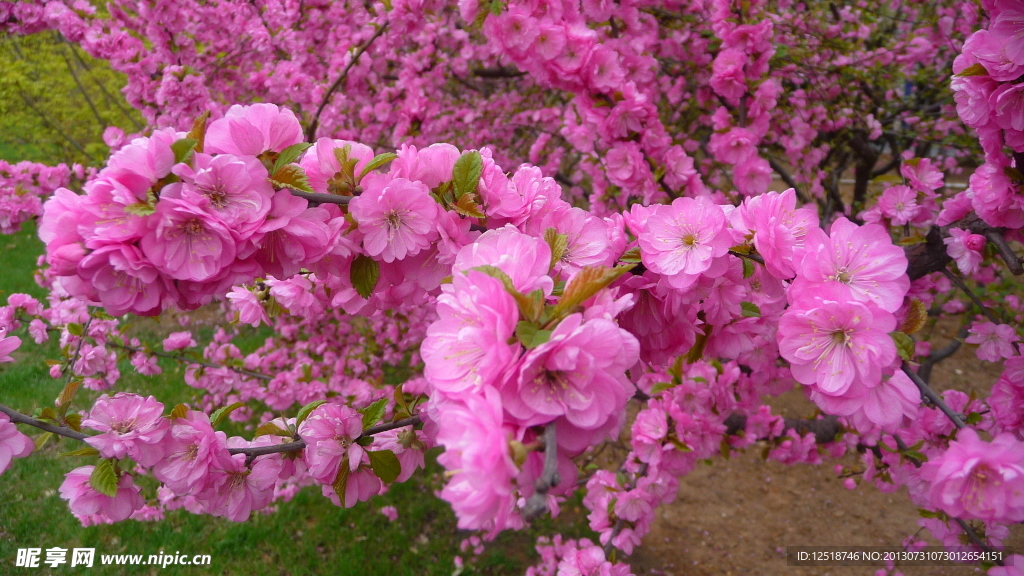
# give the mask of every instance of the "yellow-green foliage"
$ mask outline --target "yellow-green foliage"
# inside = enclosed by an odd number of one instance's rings
[[[48,163],[73,162],[95,165],[105,160],[108,150],[102,139],[104,128],[116,125],[127,132],[139,131],[143,125],[141,116],[127,104],[120,90],[126,83],[124,75],[112,70],[106,62],[93,59],[76,46],[66,41],[59,33],[49,31],[29,36],[4,36],[0,41],[0,157],[9,161],[30,160]]]

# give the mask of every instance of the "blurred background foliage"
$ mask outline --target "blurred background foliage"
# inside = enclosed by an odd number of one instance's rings
[[[112,70],[106,62],[94,59],[56,32],[50,31],[27,36],[0,35],[0,158],[11,162],[25,160],[44,162],[52,165],[60,162],[99,165],[109,153],[101,135],[108,126],[116,126],[128,133],[139,132],[144,126],[141,115],[128,105],[121,91],[126,82],[124,75]]]

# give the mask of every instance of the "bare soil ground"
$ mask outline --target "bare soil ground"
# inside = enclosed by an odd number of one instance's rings
[[[902,489],[888,495],[867,484],[848,491],[833,471],[834,461],[821,466],[786,466],[774,461],[763,461],[757,448],[727,460],[715,459],[713,466],[701,466],[681,480],[676,502],[659,508],[657,520],[640,548],[628,559],[636,574],[663,574],[667,576],[730,576],[734,575],[793,576],[871,576],[877,567],[798,567],[786,565],[786,546],[900,546],[907,536],[918,532],[919,514]],[[931,383],[936,390],[952,388],[985,395],[999,374],[998,366],[977,360],[973,346],[964,346],[951,358],[935,367]],[[797,389],[769,402],[776,413],[797,417],[812,415],[814,407]],[[907,567],[900,570],[908,576],[964,576],[983,573],[978,567]],[[956,331],[956,325],[942,324],[934,328],[933,346],[943,346]],[[1003,546],[1024,550],[1024,525],[1015,525]],[[854,464],[857,455],[847,455],[839,463]]]

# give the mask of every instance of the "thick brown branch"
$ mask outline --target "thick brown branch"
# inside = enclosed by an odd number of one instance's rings
[[[822,418],[813,420],[792,418],[784,418],[784,431],[791,429],[795,430],[802,435],[812,432],[815,436],[816,443],[821,444],[829,443],[835,440],[842,428],[836,416],[827,415]],[[726,435],[735,435],[745,430],[748,416],[738,413],[732,413],[724,422],[727,428]]]

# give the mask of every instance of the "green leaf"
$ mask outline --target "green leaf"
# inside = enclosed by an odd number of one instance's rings
[[[359,255],[353,260],[350,270],[350,280],[359,295],[363,298],[369,298],[373,292],[380,276],[380,271],[378,262],[367,256],[363,255]]]
[[[196,147],[199,143],[199,140],[192,138],[184,138],[171,143],[171,150],[173,151],[175,159],[175,163],[179,163],[186,162],[193,154]]]
[[[545,231],[544,238],[549,246],[551,253],[551,259],[549,269],[553,269],[555,265],[563,258],[568,246],[568,235],[559,233],[555,227],[550,227]]]
[[[702,327],[702,332],[697,334],[694,346],[688,351],[686,358],[686,363],[691,364],[702,358],[704,349],[713,329],[713,326],[709,324],[704,324]]]
[[[66,414],[69,407],[74,398],[77,391],[83,382],[81,379],[75,379],[68,381],[56,400],[56,404],[61,410],[61,414]]]
[[[475,200],[475,194],[465,194],[458,199],[454,207],[457,213],[463,216],[474,218],[484,218],[485,216],[484,212],[480,209],[480,205]]]
[[[225,406],[215,411],[210,417],[211,423],[213,427],[217,427],[229,414],[240,407],[244,406],[244,402],[236,402],[226,406]]]
[[[957,77],[982,76],[986,76],[989,75],[987,71],[984,66],[979,63],[976,63],[964,69],[961,73],[954,75]]]
[[[620,262],[627,263],[639,263],[642,261],[640,247],[634,247],[623,254],[620,258]]]
[[[457,200],[467,194],[473,194],[477,191],[482,171],[482,158],[479,152],[475,151],[464,152],[456,162],[453,168],[453,175],[452,180],[454,188],[455,197]]]
[[[677,385],[675,383],[665,382],[661,382],[653,385],[651,391],[652,396],[656,395],[663,391],[670,389]]]
[[[48,443],[55,435],[49,432],[45,432],[36,438],[34,442],[36,451],[40,449]]]
[[[102,494],[111,497],[116,497],[118,489],[118,477],[114,469],[113,460],[103,459],[94,467],[89,482],[91,487]]]
[[[373,436],[361,436],[356,439],[356,443],[361,446],[365,447],[369,446],[373,444]]]
[[[383,153],[375,156],[362,170],[360,174],[360,179],[379,167],[381,167],[397,158],[397,154],[393,153]]]
[[[300,157],[305,150],[312,146],[312,143],[301,142],[289,146],[280,153],[274,163],[271,173],[276,175],[281,168],[288,164],[291,164]]]
[[[307,404],[300,409],[297,415],[295,424],[296,428],[306,419],[307,419],[311,412],[321,405],[325,403],[325,400],[316,400]]]
[[[350,470],[348,457],[347,456],[342,459],[338,473],[332,487],[342,503],[345,503],[345,496]]]
[[[395,454],[389,450],[383,450],[379,451],[367,451],[373,472],[386,484],[393,483],[401,473],[401,466],[399,461]]]
[[[387,406],[387,398],[381,398],[359,411],[363,416],[362,421],[363,429],[368,428],[380,422],[385,414]]]
[[[187,406],[183,404],[179,404],[174,407],[170,413],[169,417],[173,419],[180,418],[185,418],[187,415],[189,410]]]
[[[910,361],[913,357],[915,349],[915,344],[912,338],[903,332],[895,331],[890,333],[890,336],[894,342],[900,357],[905,361]]]
[[[274,172],[269,181],[279,189],[290,189],[310,193],[314,192],[303,169],[299,166],[295,164],[286,164]]]
[[[290,432],[281,428],[272,422],[268,422],[258,426],[253,438],[267,435],[286,436],[291,436]]]
[[[746,279],[750,278],[755,272],[754,262],[746,258],[742,258],[743,274],[743,278]]]
[[[84,332],[84,328],[82,324],[78,323],[67,323],[66,328],[70,334],[77,336],[82,336]]]
[[[190,131],[186,134],[186,138],[198,141],[194,148],[195,152],[203,152],[208,119],[209,121],[210,113],[211,112],[207,111],[199,115],[194,121]]]
[[[909,335],[914,333],[924,327],[928,319],[928,312],[927,307],[920,299],[912,298],[907,313],[903,322],[899,329],[899,331]]]
[[[621,276],[633,268],[635,264],[618,265],[614,268],[602,267],[585,267],[572,277],[567,284],[559,301],[552,311],[552,317],[550,322],[556,322],[569,315],[579,306]]]
[[[517,337],[526,349],[532,349],[548,341],[552,333],[550,330],[542,330],[532,322],[525,321],[521,321],[517,324],[515,332]]]
[[[759,307],[755,304],[751,302],[743,301],[741,304],[742,313],[740,314],[744,317],[750,317],[757,318],[761,317],[761,312]]]
[[[61,456],[67,457],[82,456],[87,456],[96,457],[100,455],[100,452],[96,449],[90,446],[66,452],[61,453]]]
[[[971,425],[977,424],[981,422],[983,418],[982,414],[978,412],[970,412],[967,416],[964,423]]]
[[[124,212],[128,214],[139,216],[146,216],[154,214],[156,211],[155,206],[149,203],[143,202],[138,202],[124,207]]]
[[[82,418],[81,414],[77,413],[74,413],[66,415],[65,420],[66,426],[76,431],[81,431],[81,424]]]

